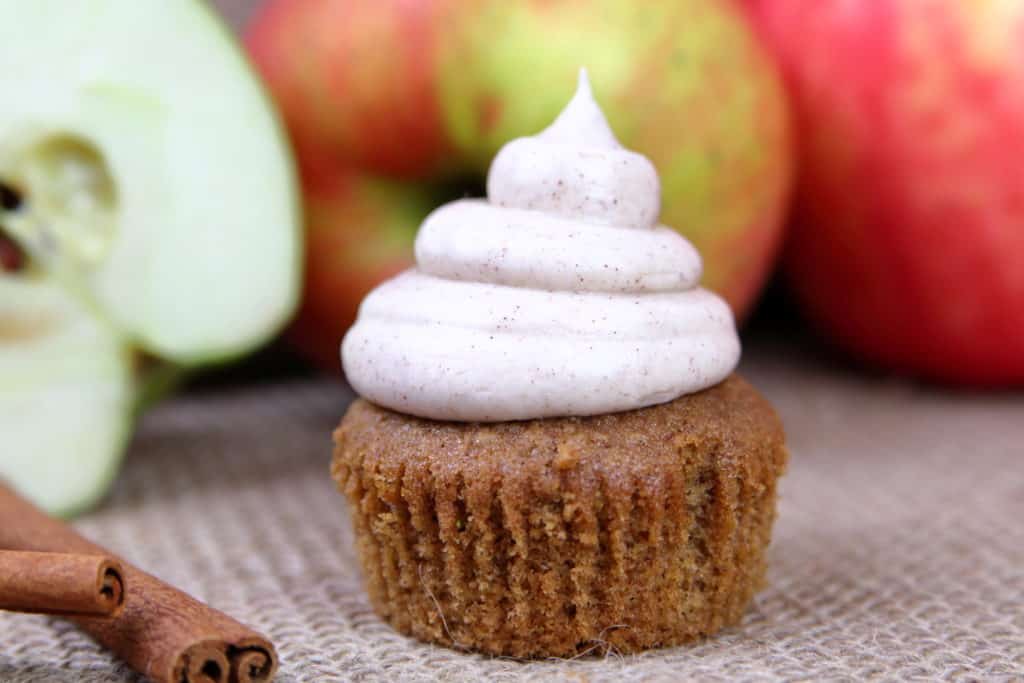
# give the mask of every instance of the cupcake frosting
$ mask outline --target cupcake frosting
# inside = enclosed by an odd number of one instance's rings
[[[369,401],[404,413],[441,420],[500,421],[607,413],[655,405],[717,384],[734,369],[741,351],[731,311],[722,299],[698,286],[702,262],[694,247],[677,232],[657,223],[661,186],[651,161],[620,146],[596,102],[583,71],[575,96],[554,123],[538,135],[512,140],[495,157],[487,180],[488,200],[460,200],[438,208],[424,221],[416,241],[416,267],[382,284],[363,301],[357,321],[342,342],[342,363],[352,387]]]

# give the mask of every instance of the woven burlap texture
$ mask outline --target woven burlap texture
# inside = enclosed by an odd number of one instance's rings
[[[775,404],[785,420],[792,452],[770,556],[769,585],[753,603],[742,625],[701,644],[626,657],[614,653],[571,661],[523,662],[470,655],[417,643],[397,635],[372,614],[361,586],[346,510],[328,475],[331,431],[351,396],[326,379],[188,393],[162,405],[144,419],[113,497],[100,509],[77,522],[83,532],[141,566],[267,633],[280,649],[282,681],[473,681],[556,680],[575,681],[909,679],[1019,680],[1024,671],[1024,397],[950,394],[881,379],[862,378],[778,350],[753,354],[742,370]],[[63,621],[39,617],[2,614],[0,618],[0,681],[134,681],[132,674]]]

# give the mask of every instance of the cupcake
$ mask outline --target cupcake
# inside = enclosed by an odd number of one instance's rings
[[[768,402],[734,372],[741,351],[732,314],[722,299],[698,286],[702,260],[677,231],[658,224],[661,186],[652,163],[618,144],[582,73],[577,93],[552,125],[536,136],[512,140],[494,158],[487,181],[488,200],[461,200],[442,206],[425,219],[416,240],[416,267],[383,284],[368,296],[342,346],[343,367],[358,395],[336,431],[332,474],[348,500],[369,598],[376,612],[399,631],[427,641],[494,654],[524,657],[572,656],[599,648],[628,652],[683,643],[737,623],[763,579],[779,478],[787,460],[782,427]]]

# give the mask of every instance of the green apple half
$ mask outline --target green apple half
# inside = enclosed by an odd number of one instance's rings
[[[7,94],[0,110],[0,229],[19,243],[43,278],[58,282],[82,303],[75,315],[91,316],[121,344],[187,367],[242,355],[275,334],[293,313],[299,294],[301,244],[293,168],[287,145],[269,102],[230,34],[200,1],[149,2],[134,0],[92,0],[88,2],[0,0],[0,26],[8,27],[0,54],[0,85]],[[48,340],[29,337],[25,345],[0,344],[0,368],[20,362],[18,377],[0,372],[0,391],[6,396],[42,386],[46,366],[66,367],[43,355],[49,343],[60,345],[64,359],[98,353],[93,336],[67,333]],[[37,434],[39,445],[19,444],[37,460],[58,457],[46,435],[55,425],[79,419],[78,411],[91,410],[89,392],[64,392],[61,399],[22,430],[27,439]],[[79,447],[78,472],[110,471],[130,409],[92,420],[98,438]],[[37,297],[23,281],[0,288],[1,311],[13,316],[11,297],[23,298],[20,315],[55,298],[50,283],[30,283],[43,288]],[[0,476],[26,480],[32,470],[4,444],[0,450]],[[90,492],[35,497],[55,510],[78,507],[102,487],[98,482]],[[101,360],[130,368],[130,357],[107,348]],[[38,353],[32,363],[17,357]],[[119,383],[117,371],[106,379]]]
[[[131,351],[121,336],[85,310],[80,302],[48,280],[0,274],[0,475],[25,495],[53,513],[71,514],[93,503],[104,492],[115,473],[129,430],[134,401],[134,380],[131,370]]]

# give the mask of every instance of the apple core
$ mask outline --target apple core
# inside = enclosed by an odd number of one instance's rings
[[[117,196],[116,185],[105,160],[95,145],[80,136],[59,134],[39,136],[5,158],[0,158],[0,183],[5,189],[0,224],[42,263],[87,270],[103,261],[115,239],[117,220]]]

